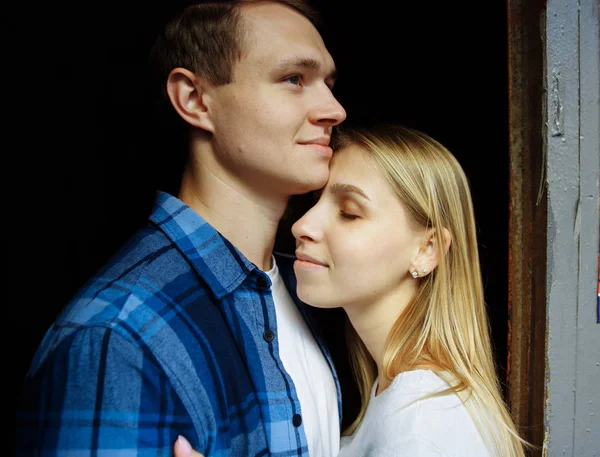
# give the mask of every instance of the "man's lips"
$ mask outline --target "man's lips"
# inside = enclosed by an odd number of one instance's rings
[[[333,154],[333,149],[329,146],[322,145],[317,143],[298,143],[302,146],[309,147],[314,150],[321,156],[327,159],[331,158]]]
[[[318,151],[320,155],[326,158],[330,158],[333,154],[333,149],[329,146],[330,140],[330,136],[321,137],[309,140],[303,141],[298,142],[299,145],[304,146],[310,147]]]
[[[299,144],[308,145],[314,145],[329,146],[330,141],[330,137],[328,136],[324,136],[326,137],[321,137],[304,141],[300,141]]]

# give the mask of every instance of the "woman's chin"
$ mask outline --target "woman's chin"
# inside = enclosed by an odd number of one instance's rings
[[[325,309],[338,308],[339,306],[332,303],[328,300],[323,299],[323,297],[320,297],[305,290],[304,290],[298,285],[297,292],[299,299],[308,305],[312,307]]]

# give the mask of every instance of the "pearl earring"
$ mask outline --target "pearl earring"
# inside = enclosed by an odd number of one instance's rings
[[[425,268],[422,270],[424,275],[425,274],[426,274],[428,270]]]

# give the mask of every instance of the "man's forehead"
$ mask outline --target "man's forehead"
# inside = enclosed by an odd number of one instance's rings
[[[307,17],[290,7],[286,5],[275,3],[253,3],[243,5],[240,9],[242,22],[246,36],[245,37],[250,43],[258,41],[266,41],[272,43],[275,38],[279,40],[284,39],[294,40],[301,37],[322,45],[322,38],[317,30]]]
[[[300,12],[289,6],[281,3],[265,1],[266,2],[247,3],[239,5],[239,10],[243,18],[256,23],[271,21],[277,21],[283,18],[287,18],[296,17],[304,19],[308,22],[308,18],[304,17]]]
[[[271,72],[304,71],[323,72],[328,79],[335,80],[335,65],[318,31],[308,19],[297,11],[285,5],[274,3],[245,4],[242,10],[242,18],[244,27],[243,48],[241,60],[242,66],[247,65]]]

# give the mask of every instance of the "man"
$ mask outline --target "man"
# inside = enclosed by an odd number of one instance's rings
[[[276,232],[290,196],[323,187],[328,178],[328,165],[332,153],[329,142],[333,127],[345,120],[345,111],[331,93],[335,75],[334,63],[302,1],[272,1],[192,5],[169,23],[152,56],[163,73],[166,93],[175,112],[189,125],[189,155],[177,197],[160,192],[146,228],[137,233],[78,294],[47,333],[33,361],[23,391],[24,404],[17,416],[17,455],[169,455],[178,436],[184,435],[195,449],[207,456],[291,455],[332,456],[338,452],[340,417],[339,388],[330,358],[302,303],[296,301],[294,279],[287,260],[272,256]]]

